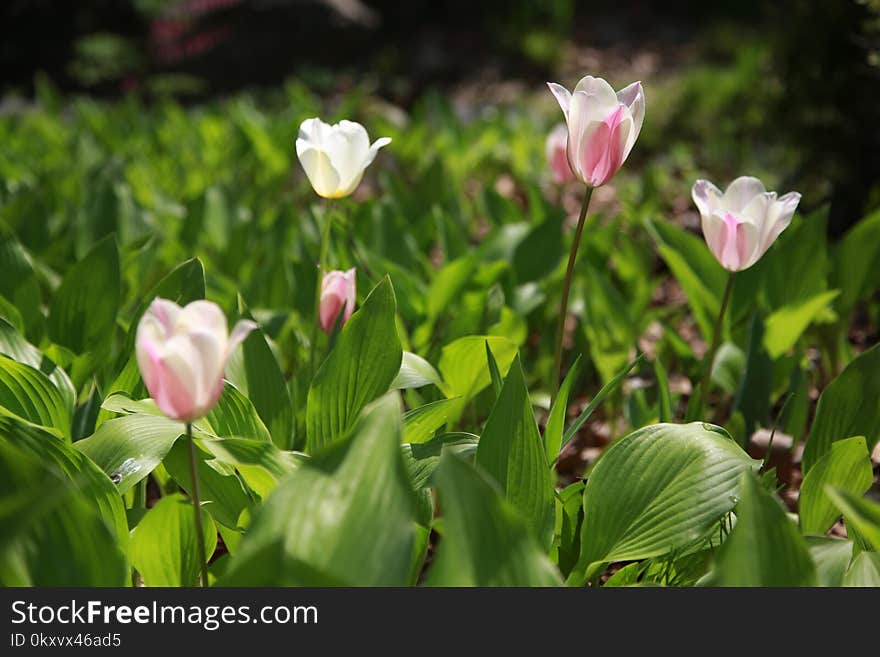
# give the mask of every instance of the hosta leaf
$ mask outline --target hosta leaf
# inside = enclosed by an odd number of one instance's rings
[[[824,534],[834,523],[841,514],[826,492],[826,485],[842,489],[859,496],[867,491],[873,480],[872,465],[864,437],[859,436],[832,443],[831,450],[823,456],[807,474],[802,483],[798,500],[801,530],[808,534]]]
[[[816,582],[816,573],[807,545],[796,526],[774,494],[767,490],[752,473],[745,473],[743,477],[741,500],[736,509],[737,519],[734,529],[719,550],[714,571],[710,576],[712,584],[717,586],[756,587],[791,586],[814,586]]]
[[[548,462],[553,463],[557,458],[561,450],[565,420],[567,419],[568,402],[571,388],[579,372],[581,358],[579,355],[567,373],[559,389],[551,408],[544,432],[544,439],[545,451]]]
[[[251,401],[240,392],[233,384],[226,382],[221,397],[217,404],[208,415],[206,419],[212,433],[220,437],[230,437],[234,436],[266,441],[271,441],[270,434]]]
[[[553,514],[553,485],[547,459],[531,406],[520,361],[518,355],[511,365],[503,387],[483,430],[477,450],[476,462],[483,470],[497,481],[506,498],[522,515],[540,543],[548,546],[552,534]]]
[[[843,513],[846,525],[857,531],[861,540],[874,551],[880,551],[880,505],[847,490],[830,488],[825,491],[840,511]]]
[[[392,393],[368,406],[346,440],[339,441],[301,465],[280,483],[254,515],[249,531],[242,540],[220,585],[281,586],[304,585],[400,586],[409,582],[414,548],[415,501],[411,483],[400,452],[400,413],[398,401]]]
[[[194,586],[198,584],[200,573],[200,562],[198,556],[198,543],[193,506],[189,500],[180,494],[173,494],[163,498],[145,514],[131,534],[130,559],[142,577],[146,586]],[[217,533],[210,515],[203,513],[202,518],[206,560],[214,552],[217,541]]]
[[[17,240],[14,233],[0,220],[0,272],[4,272],[0,279],[0,293],[20,314],[27,330],[27,336],[34,341],[39,341],[43,318],[40,309],[41,301],[40,288],[30,256]]]
[[[106,421],[100,426],[93,435],[74,444],[75,448],[86,455],[103,470],[121,493],[125,492],[150,473],[165,457],[178,437],[185,431],[184,424],[163,417],[141,414],[134,414]]]
[[[430,440],[436,431],[447,423],[451,405],[455,402],[453,398],[429,403],[406,412],[403,417],[404,425],[403,443],[421,443]]]
[[[768,317],[765,324],[764,345],[771,359],[776,359],[783,355],[794,346],[797,341],[812,322],[839,294],[839,290],[831,290],[780,308]]]
[[[841,585],[845,587],[869,587],[876,588],[880,587],[880,553],[876,552],[866,552],[862,551],[856,557],[845,574]]]
[[[476,453],[479,437],[473,434],[461,432],[442,434],[427,442],[416,444],[406,444],[402,445],[404,460],[412,480],[413,486],[416,490],[428,486],[431,476],[438,466],[443,453],[450,452],[455,454],[462,458],[472,457]]]
[[[427,583],[431,586],[553,586],[562,584],[558,572],[542,550],[520,513],[509,504],[489,477],[454,455],[448,454],[443,456],[434,477],[437,484],[444,523],[443,537],[428,575]]]
[[[30,366],[0,355],[0,407],[27,421],[46,427],[69,440],[71,427],[71,410],[60,390],[40,371]]]
[[[457,401],[451,406],[449,420],[453,424],[458,421],[466,404],[481,391],[491,384],[491,378],[486,353],[486,343],[492,352],[501,373],[506,374],[516,354],[516,345],[508,339],[500,336],[468,336],[458,339],[443,347],[439,364],[439,369],[445,383],[443,390],[447,398],[458,397]]]
[[[842,585],[844,575],[851,561],[853,553],[853,544],[850,540],[821,536],[805,536],[811,558],[816,568],[817,585],[824,587],[838,587]]]
[[[68,271],[52,298],[48,323],[49,336],[56,343],[64,346],[79,354],[107,341],[114,329],[120,302],[121,290],[119,255],[115,237],[111,235],[99,241],[88,254]]]
[[[815,416],[803,453],[803,471],[807,474],[820,458],[830,451],[833,442],[852,436],[865,436],[869,452],[874,449],[880,435],[880,344],[863,353],[852,361],[826,388],[820,397]]]
[[[317,373],[309,389],[306,419],[308,449],[312,452],[341,438],[352,426],[361,410],[370,402],[386,392],[400,369],[402,352],[395,322],[396,303],[390,279],[386,277],[374,288],[361,307],[344,326],[336,345]]]
[[[402,358],[400,369],[390,387],[393,389],[402,389],[419,388],[428,385],[433,384],[439,387],[442,383],[440,376],[434,368],[429,362],[417,355],[407,351],[402,352]]]
[[[642,559],[663,554],[702,538],[726,514],[736,506],[742,472],[759,466],[718,427],[702,423],[680,424],[661,424],[645,427],[612,444],[595,466],[584,490],[584,520],[582,529],[580,562],[574,573],[582,576],[593,563]]]

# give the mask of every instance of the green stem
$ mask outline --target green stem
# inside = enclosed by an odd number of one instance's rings
[[[332,199],[326,199],[324,217],[324,226],[321,233],[320,251],[317,272],[317,278],[315,294],[314,313],[310,348],[309,373],[309,380],[314,379],[318,336],[318,331],[320,323],[320,301],[323,277],[327,271],[327,254],[329,246],[329,240],[332,223]]]
[[[723,320],[730,298],[733,286],[735,272],[730,272],[728,277],[726,286],[722,300],[720,310],[715,325],[711,345],[709,350],[706,355],[702,380],[701,385],[702,404],[704,408],[708,398],[708,391],[711,381],[711,375],[715,356],[721,336],[723,324]]]
[[[208,575],[206,559],[206,552],[199,494],[199,488],[194,441],[191,423],[186,423],[186,431],[189,454],[189,459],[191,483],[191,498],[194,510],[196,536],[197,534],[198,559],[201,573],[200,580],[200,586],[207,586],[208,580]]]
[[[576,259],[587,215],[593,188],[587,185],[567,265],[558,320],[556,347],[551,383],[551,406],[557,395],[560,384],[562,363],[563,342],[569,297]]]
[[[145,477],[134,487],[134,496],[132,508],[146,508],[147,496],[147,482],[149,477]]]

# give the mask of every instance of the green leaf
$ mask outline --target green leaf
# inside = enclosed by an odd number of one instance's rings
[[[184,424],[163,417],[140,414],[134,414],[106,421],[100,426],[92,436],[74,443],[74,448],[86,455],[102,469],[116,486],[120,493],[124,493],[146,476],[163,460],[179,436],[185,431]]]
[[[218,402],[205,419],[212,433],[219,437],[230,437],[234,436],[266,441],[271,441],[271,436],[251,401],[240,392],[233,384],[226,382],[221,396]]]
[[[412,480],[413,486],[416,490],[428,486],[431,476],[438,466],[443,453],[450,452],[455,454],[462,458],[472,457],[476,452],[480,437],[473,434],[462,432],[454,432],[440,435],[427,442],[416,444],[403,444],[402,449],[404,460]]]
[[[437,430],[444,426],[447,422],[451,407],[455,399],[443,399],[423,405],[406,412],[403,417],[404,426],[403,443],[423,443],[431,439]]]
[[[249,488],[261,498],[265,498],[275,487],[279,481],[298,467],[305,457],[297,453],[280,451],[272,442],[242,438],[231,438],[213,439],[201,438],[200,445],[214,456],[218,462],[235,467]]]
[[[815,416],[803,453],[803,472],[808,473],[821,457],[830,451],[833,442],[852,436],[864,435],[870,453],[880,437],[880,375],[880,346],[875,346],[853,360],[826,388],[820,397]]]
[[[103,344],[106,352],[106,345],[114,330],[121,297],[120,269],[118,249],[114,235],[110,235],[99,241],[84,258],[75,264],[67,273],[52,299],[48,322],[49,337],[56,343],[64,346],[79,354]]]
[[[757,425],[766,423],[769,419],[770,399],[772,393],[773,375],[773,363],[763,346],[764,325],[757,313],[753,316],[750,330],[745,371],[742,377],[739,389],[733,403],[733,411],[742,413],[745,423],[745,437],[751,436]]]
[[[482,587],[521,586],[558,586],[561,582],[558,572],[546,556],[520,514],[508,503],[492,481],[476,468],[448,453],[442,457],[440,465],[434,475],[438,490],[444,523],[443,537],[429,572],[427,582],[428,586],[478,586]]]
[[[449,421],[453,424],[459,420],[464,409],[468,402],[491,383],[491,378],[486,357],[486,342],[490,348],[502,374],[506,373],[516,353],[516,345],[508,339],[500,336],[475,335],[462,337],[443,347],[439,364],[439,369],[445,383],[443,391],[447,398],[458,397],[457,401],[451,407]]]
[[[0,279],[0,294],[14,306],[23,319],[30,340],[38,341],[42,330],[43,317],[40,309],[42,295],[30,256],[17,240],[14,233],[0,220],[0,272],[4,272]]]
[[[842,586],[847,587],[869,587],[876,588],[880,587],[880,553],[876,552],[861,552],[853,561],[843,578]]]
[[[0,354],[4,354],[12,359],[41,371],[45,375],[49,378],[61,394],[68,412],[72,417],[76,399],[76,392],[70,379],[65,371],[31,344],[9,323],[0,318]]]
[[[856,530],[860,538],[874,551],[880,551],[880,505],[846,490],[830,488],[826,488],[826,493],[843,514],[847,527]]]
[[[585,485],[583,481],[575,481],[557,494],[557,505],[554,547],[551,551],[551,557],[557,564],[563,575],[567,576],[577,563],[580,552],[580,538],[583,515],[583,492]]]
[[[518,355],[511,365],[503,387],[483,430],[477,450],[476,464],[497,481],[506,499],[521,513],[541,545],[548,545],[552,535],[553,517],[553,483],[538,429],[532,409],[520,361]]]
[[[23,419],[53,430],[60,436],[70,441],[71,419],[71,410],[61,392],[42,372],[30,366],[0,355],[0,407]]]
[[[371,292],[360,309],[345,324],[335,347],[319,369],[309,389],[306,422],[308,450],[313,452],[341,438],[352,426],[361,410],[369,403],[386,392],[400,369],[402,352],[395,322],[396,303],[390,279],[386,277]]]
[[[835,286],[842,291],[837,304],[843,315],[848,316],[860,299],[875,288],[878,280],[878,269],[876,265],[880,251],[880,211],[876,211],[851,228],[840,243],[833,257],[833,275]]]
[[[844,575],[850,563],[853,553],[853,543],[849,540],[820,536],[806,536],[805,540],[808,546],[811,558],[815,566],[818,586],[827,587],[838,587],[842,585]]]
[[[451,262],[442,268],[434,278],[426,295],[428,307],[428,318],[432,321],[438,317],[454,303],[471,278],[477,265],[477,259],[472,255],[467,255]]]
[[[501,392],[503,385],[503,378],[500,372],[496,361],[487,341],[485,344],[486,350],[487,364],[489,368],[492,386],[495,397],[496,400]]]
[[[568,402],[571,388],[578,375],[581,359],[580,354],[567,373],[560,387],[555,400],[551,408],[544,432],[544,439],[545,451],[548,462],[554,463],[558,457],[562,446],[564,424],[567,417]]]
[[[722,428],[703,423],[657,424],[639,430],[612,444],[595,466],[584,490],[584,519],[582,531],[580,562],[574,572],[581,576],[595,563],[642,559],[664,554],[704,537],[736,504],[742,472],[760,467],[760,462],[753,460],[726,435]]]
[[[715,586],[754,587],[814,586],[816,582],[816,573],[807,545],[783,507],[774,494],[765,489],[753,474],[745,473],[741,488],[742,499],[737,506],[737,520],[734,529],[719,550],[711,582]]]
[[[818,294],[807,299],[782,307],[771,314],[766,320],[763,344],[770,358],[775,360],[790,350],[808,327],[828,306],[839,294],[839,290],[832,290]]]
[[[798,500],[801,530],[807,534],[824,534],[835,522],[841,513],[826,493],[826,486],[842,489],[859,496],[867,491],[873,480],[873,469],[864,437],[860,436],[833,442],[830,451],[821,458],[803,479]]]
[[[124,586],[128,584],[129,568],[115,538],[92,501],[63,475],[54,464],[0,439],[0,521],[0,587],[19,586]]]
[[[142,577],[145,585],[157,587],[192,587],[198,585],[200,573],[199,549],[193,507],[190,501],[181,494],[173,494],[163,498],[146,513],[132,532],[130,550],[131,561]],[[203,512],[202,519],[205,548],[205,559],[210,558],[216,548],[217,532],[211,517]]]
[[[390,393],[368,406],[346,440],[336,442],[303,464],[281,482],[255,514],[249,530],[229,564],[227,575],[219,581],[220,585],[281,586],[305,585],[402,586],[409,582],[414,548],[415,502],[413,490],[400,451],[400,402]]]
[[[403,350],[400,369],[390,387],[394,389],[405,389],[418,388],[432,384],[441,387],[442,383],[440,376],[430,363],[416,354]]]
[[[669,422],[674,420],[674,414],[667,373],[660,360],[655,358],[654,364],[654,368],[658,389],[659,413],[659,418],[660,422]]]
[[[600,406],[607,396],[617,389],[625,379],[629,372],[643,360],[644,355],[640,354],[636,359],[629,364],[604,385],[579,415],[578,417],[564,434],[560,450],[575,436],[577,432],[590,417],[596,409]]]

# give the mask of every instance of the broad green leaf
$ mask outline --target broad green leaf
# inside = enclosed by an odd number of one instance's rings
[[[839,294],[839,290],[830,290],[793,304],[784,306],[771,314],[766,320],[763,344],[770,358],[775,360],[790,350],[808,327],[828,306]]]
[[[865,436],[869,453],[873,449],[880,436],[880,346],[875,346],[853,360],[826,388],[820,397],[815,416],[803,453],[803,472],[808,473],[821,457],[830,451],[833,442],[852,436]]]
[[[371,292],[360,309],[345,324],[335,347],[319,369],[309,389],[306,417],[308,451],[313,452],[341,438],[352,426],[361,410],[370,402],[386,392],[400,369],[402,352],[395,322],[396,304],[391,281],[386,276]]]
[[[874,551],[880,551],[880,505],[843,489],[826,488],[826,492],[843,515],[847,527],[856,530],[861,540]]]
[[[588,293],[584,296],[585,310],[583,320],[590,356],[603,382],[610,382],[619,370],[625,366],[630,357],[632,346],[636,341],[638,327],[637,310],[634,306],[634,300],[625,296],[608,275],[591,266],[587,271],[588,279]]]
[[[445,312],[461,293],[472,276],[477,265],[477,259],[472,255],[467,255],[451,262],[442,268],[434,278],[426,295],[428,307],[428,318],[432,321]]]
[[[760,462],[753,460],[719,427],[703,423],[659,424],[643,428],[612,444],[595,466],[584,490],[584,520],[582,529],[580,562],[574,572],[582,576],[593,563],[642,559],[664,554],[702,538],[736,505],[742,472],[759,467]]]
[[[555,562],[564,576],[568,575],[573,567],[577,564],[580,552],[580,542],[581,526],[583,518],[583,490],[585,485],[583,481],[576,481],[566,487],[557,494],[556,505],[556,520],[554,546],[551,551],[551,557]]]
[[[443,347],[439,364],[439,370],[445,383],[443,391],[447,398],[459,397],[450,410],[449,422],[453,424],[459,420],[467,402],[492,383],[486,355],[486,343],[488,343],[501,373],[505,375],[516,354],[516,345],[508,339],[500,336],[485,336],[479,335],[460,338]]]
[[[115,537],[90,498],[74,486],[55,464],[12,445],[8,440],[0,439],[0,521],[0,586],[86,586],[91,587],[128,585],[129,569]]]
[[[727,393],[731,395],[735,394],[740,384],[746,365],[746,353],[734,344],[729,342],[724,342],[719,346],[714,360],[711,381]]]
[[[660,422],[670,422],[674,420],[674,414],[667,373],[659,358],[654,360],[654,368],[658,391],[659,417]]]
[[[559,389],[551,408],[544,432],[544,438],[545,452],[549,463],[553,463],[558,458],[562,445],[564,426],[567,416],[568,402],[571,388],[579,372],[581,357],[579,355],[567,373]]]
[[[52,299],[48,322],[49,337],[56,343],[65,346],[78,354],[107,343],[114,329],[121,296],[119,253],[115,238],[111,235],[101,240],[78,262],[68,271]],[[104,346],[99,352],[107,352]]]
[[[476,464],[497,481],[506,499],[521,513],[540,544],[549,546],[553,522],[553,484],[544,449],[532,409],[520,361],[517,355],[510,367],[501,392],[492,410],[481,435],[476,454]]]
[[[737,520],[734,529],[719,550],[711,582],[715,586],[754,587],[813,586],[817,583],[815,569],[806,543],[796,527],[775,495],[764,488],[753,474],[747,472],[743,477],[741,492],[742,498],[737,507]]]
[[[434,477],[438,490],[444,524],[443,537],[428,574],[427,585],[432,586],[477,586],[481,587],[520,586],[556,586],[562,584],[558,572],[546,556],[519,512],[506,501],[494,482],[477,468],[450,454],[443,456]]]
[[[801,530],[806,534],[823,535],[835,522],[841,514],[826,492],[826,486],[842,489],[856,495],[862,495],[868,490],[873,480],[872,465],[864,437],[859,436],[834,442],[829,452],[825,454],[805,476],[801,485],[798,501]]]
[[[116,486],[120,493],[124,493],[146,476],[163,460],[179,436],[185,431],[184,424],[163,417],[140,414],[134,414],[109,420],[100,426],[92,436],[74,443],[74,448],[86,455],[102,469]]]
[[[418,388],[432,384],[441,387],[442,383],[440,376],[430,363],[416,354],[403,350],[400,369],[390,387],[394,389],[403,389]]]
[[[212,433],[219,437],[229,437],[234,436],[266,441],[271,441],[270,434],[250,400],[241,393],[233,384],[226,382],[221,396],[218,402],[205,419]]]
[[[193,505],[182,494],[172,494],[163,498],[144,515],[131,535],[130,555],[132,563],[142,577],[145,585],[157,587],[192,587],[198,584],[200,573],[199,551]],[[210,515],[202,513],[202,519],[205,548],[205,559],[210,558],[216,548],[217,532]]]
[[[844,316],[848,315],[862,297],[872,289],[876,289],[876,282],[880,281],[876,264],[880,253],[880,211],[876,211],[858,223],[848,232],[840,243],[834,255],[832,275],[836,287],[842,291],[836,303]]]
[[[416,520],[414,492],[400,452],[400,413],[398,400],[390,393],[368,406],[346,440],[338,441],[303,464],[281,482],[255,514],[249,530],[242,540],[220,585],[281,586],[306,585],[401,586],[409,582]]]
[[[31,344],[7,321],[0,319],[0,353],[5,355],[19,362],[30,366],[40,371],[49,378],[59,391],[70,414],[72,415],[76,399],[76,392],[70,379],[65,371]]]
[[[4,438],[16,447],[28,452],[45,464],[51,463],[67,476],[88,502],[97,509],[106,525],[115,535],[122,546],[128,543],[128,530],[122,498],[116,488],[105,474],[89,459],[66,443],[35,425],[29,424],[11,416],[6,416],[0,410],[0,437]]]
[[[491,383],[496,400],[501,392],[503,385],[503,378],[499,370],[497,362],[489,346],[488,342],[486,342],[486,352],[487,364],[489,368]]]
[[[0,407],[29,422],[49,428],[66,439],[70,440],[71,420],[71,410],[61,392],[42,372],[30,366],[0,355]]]
[[[849,540],[822,536],[805,536],[811,558],[816,568],[817,585],[824,587],[838,587],[842,585],[844,575],[852,559],[853,551],[853,542]]]
[[[528,234],[517,246],[513,254],[512,265],[518,284],[540,280],[550,275],[556,268],[563,255],[564,245],[562,230],[563,222],[565,217],[563,212],[555,211],[541,223],[531,228]],[[535,256],[540,253],[540,257]]]
[[[775,310],[785,307],[796,307],[801,303],[825,291],[827,287],[828,259],[828,247],[826,241],[827,226],[826,211],[820,210],[805,218],[796,217],[759,264],[766,264],[766,274],[764,278],[764,284],[767,300],[771,308]],[[768,320],[768,334],[770,328]]]
[[[43,318],[40,308],[41,304],[41,293],[31,257],[18,241],[13,232],[0,220],[0,272],[4,272],[0,279],[0,294],[13,305],[22,317],[30,340],[38,342],[42,328]]]
[[[402,444],[402,450],[405,463],[412,479],[413,487],[417,490],[428,486],[430,478],[439,464],[442,454],[449,452],[453,453],[462,458],[472,457],[476,452],[480,437],[473,434],[462,432],[455,432],[440,435],[427,442],[415,444]]]
[[[403,443],[422,443],[431,439],[437,430],[444,426],[447,422],[451,406],[456,399],[443,399],[423,405],[406,412],[403,417],[404,426],[403,437]]]
[[[279,450],[271,441],[255,440],[243,438],[233,438],[210,439],[202,437],[200,441],[201,446],[215,457],[219,462],[235,467],[248,487],[261,498],[265,498],[275,487],[280,480],[295,469],[304,459],[304,455]]]
[[[195,453],[199,486],[199,496],[204,509],[219,523],[233,529],[238,528],[238,521],[243,511],[251,506],[253,502],[244,485],[232,466],[219,462],[201,448],[197,439]],[[163,460],[163,465],[175,482],[191,496],[192,488],[187,440],[184,438],[173,445]]]
[[[845,574],[841,585],[845,587],[869,587],[876,588],[880,587],[880,552],[865,552],[863,551],[856,556],[849,568]]]
[[[765,424],[769,419],[770,401],[773,379],[773,364],[763,345],[764,326],[757,313],[753,316],[750,329],[745,370],[741,379],[739,389],[733,403],[733,411],[742,413],[745,423],[745,437],[751,436],[758,424]]]
[[[141,399],[149,394],[142,380],[135,354],[133,352],[113,381],[104,391],[105,399],[110,399],[115,395],[119,394],[131,399]],[[102,404],[97,416],[95,423],[96,430],[106,421],[116,416],[114,411]]]

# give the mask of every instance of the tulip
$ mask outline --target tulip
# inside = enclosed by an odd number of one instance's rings
[[[555,83],[547,84],[561,106],[567,122],[568,134],[567,158],[573,174],[589,187],[596,187],[606,184],[614,175],[629,155],[642,127],[645,111],[645,96],[640,82],[633,83],[616,93],[604,79],[587,76],[578,81],[573,93]]]
[[[302,166],[314,190],[319,196],[330,199],[345,197],[352,193],[360,182],[367,166],[372,162],[380,148],[390,143],[391,139],[386,137],[378,139],[371,145],[365,128],[358,123],[345,120],[333,125],[326,124],[318,118],[311,118],[302,122],[296,142],[296,152]]]
[[[712,253],[723,267],[732,272],[748,269],[759,260],[790,223],[801,197],[798,192],[790,192],[777,199],[776,192],[767,192],[761,181],[754,177],[742,176],[733,181],[724,193],[707,180],[697,180],[692,189],[692,197],[701,214],[703,235]]]
[[[329,334],[335,325],[340,312],[344,311],[340,326],[345,324],[354,311],[356,287],[355,268],[344,272],[339,270],[329,271],[323,278],[320,298],[319,313],[320,326],[324,332]]]
[[[568,139],[568,128],[563,124],[558,124],[554,128],[548,135],[545,148],[546,155],[553,182],[560,185],[574,180],[575,178],[568,161],[567,149]]]
[[[146,387],[162,413],[171,418],[188,424],[207,415],[216,404],[222,394],[225,365],[231,353],[257,325],[249,320],[240,320],[228,336],[226,317],[216,304],[202,300],[192,302],[182,308],[172,301],[156,298],[143,315],[138,325],[136,339],[136,357]]]

